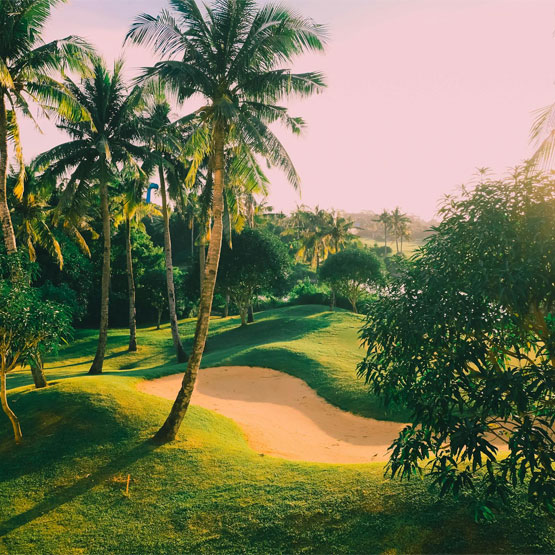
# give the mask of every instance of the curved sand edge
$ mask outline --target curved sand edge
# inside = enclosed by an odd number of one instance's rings
[[[202,369],[199,373],[191,403],[213,411],[232,419],[242,428],[252,449],[259,453],[285,459],[329,463],[361,463],[386,461],[388,448],[405,425],[356,416],[333,406],[322,398],[302,380],[284,373],[266,368],[225,366],[216,368]],[[140,382],[138,388],[143,392],[171,400],[175,399],[184,374],[177,374],[149,381]]]

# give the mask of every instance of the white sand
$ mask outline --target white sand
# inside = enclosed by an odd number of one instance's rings
[[[285,459],[331,463],[361,463],[387,460],[387,449],[404,425],[357,416],[332,406],[322,398],[302,380],[274,370],[250,367],[221,367],[200,370],[192,399],[192,403],[233,419],[243,430],[252,449],[259,453]],[[177,394],[184,374],[179,374],[139,383],[140,390],[160,397],[173,400]]]

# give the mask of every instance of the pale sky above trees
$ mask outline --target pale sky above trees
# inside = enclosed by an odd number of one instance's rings
[[[285,4],[328,26],[331,36],[327,54],[299,59],[296,70],[322,70],[327,72],[329,87],[324,95],[290,103],[294,113],[306,118],[309,128],[301,139],[280,134],[303,179],[301,200],[278,172],[272,172],[272,194],[269,202],[277,209],[290,210],[300,203],[351,211],[392,209],[399,204],[402,210],[428,218],[434,216],[440,198],[464,182],[468,182],[477,167],[488,166],[499,173],[532,154],[528,139],[533,110],[555,101],[555,3],[547,0],[326,0],[290,0]],[[110,62],[122,52],[122,40],[133,18],[140,12],[156,14],[168,4],[163,0],[74,0],[56,10],[46,29],[46,40],[73,34],[85,36]],[[43,135],[38,134],[31,123],[25,121],[23,134],[25,153],[27,159],[63,140],[51,123],[42,121]],[[153,61],[150,52],[129,46],[126,51],[128,73]]]

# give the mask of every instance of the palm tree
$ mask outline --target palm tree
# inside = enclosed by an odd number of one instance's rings
[[[120,174],[119,184],[122,192],[118,199],[119,211],[114,219],[114,226],[118,227],[123,224],[125,225],[126,267],[128,286],[129,308],[129,341],[128,352],[137,352],[136,327],[136,291],[133,267],[132,238],[131,232],[133,227],[139,228],[144,227],[143,221],[147,216],[162,215],[154,204],[147,204],[142,198],[147,185],[146,176],[134,167],[125,167]]]
[[[375,221],[384,224],[384,256],[387,257],[387,233],[391,228],[391,214],[384,209],[384,210],[380,215]]]
[[[17,113],[33,118],[29,102],[33,101],[38,104],[40,109],[47,112],[57,111],[69,118],[82,117],[82,112],[71,96],[54,77],[54,73],[66,67],[81,72],[92,49],[80,38],[71,36],[44,44],[40,36],[53,6],[66,0],[1,0],[0,5],[0,208],[0,216],[4,242],[8,255],[17,251],[17,245],[7,200],[8,144],[13,143],[19,171],[14,191],[16,197],[21,198],[24,184],[24,167]]]
[[[165,10],[157,17],[142,14],[136,20],[126,38],[136,43],[153,45],[156,52],[166,59],[145,70],[143,78],[159,77],[172,88],[178,99],[184,99],[198,93],[205,99],[205,105],[190,117],[193,130],[186,146],[192,162],[189,177],[190,182],[205,156],[209,155],[209,171],[213,180],[211,213],[213,222],[201,293],[199,312],[192,351],[182,385],[168,418],[155,437],[158,442],[166,442],[174,439],[188,408],[205,346],[222,243],[226,160],[226,147],[240,146],[265,158],[271,164],[283,169],[294,186],[298,186],[299,178],[285,149],[267,125],[273,122],[281,121],[298,134],[303,124],[302,120],[290,117],[286,108],[277,104],[281,98],[292,93],[307,95],[320,91],[324,85],[322,77],[319,73],[294,74],[280,66],[307,50],[322,50],[322,28],[309,21],[296,16],[280,6],[268,5],[258,9],[255,0],[216,0],[203,14],[194,0],[169,0],[177,17]]]
[[[179,332],[176,308],[176,302],[170,228],[170,208],[169,204],[167,178],[179,176],[181,142],[183,130],[176,124],[171,121],[171,107],[166,97],[163,84],[159,81],[153,81],[149,83],[146,111],[145,117],[142,122],[147,143],[150,154],[149,164],[157,168],[162,202],[162,215],[164,227],[164,246],[170,328],[178,362],[186,362],[188,357],[183,348]]]
[[[345,246],[350,241],[354,239],[355,235],[350,232],[354,224],[352,220],[341,217],[336,211],[329,214],[330,223],[329,221],[330,237],[333,245],[334,253],[338,253],[341,247]]]
[[[411,220],[408,216],[400,211],[398,206],[390,215],[390,226],[393,231],[396,243],[396,252],[399,253],[399,240],[402,233],[403,227],[406,227]]]
[[[96,354],[89,370],[89,374],[101,374],[106,348],[108,327],[111,241],[111,222],[109,204],[109,184],[116,174],[117,165],[136,164],[135,160],[144,156],[144,149],[136,145],[140,138],[140,127],[137,122],[137,112],[142,100],[142,90],[137,86],[128,93],[123,78],[123,63],[120,59],[114,63],[113,70],[109,71],[101,59],[95,58],[92,64],[92,73],[77,84],[67,77],[63,84],[91,117],[91,122],[72,120],[60,115],[59,128],[67,132],[72,140],[57,146],[37,158],[36,164],[47,168],[45,174],[53,179],[69,173],[70,177],[61,202],[68,202],[87,191],[95,183],[99,189],[104,252],[103,256],[99,336]]]

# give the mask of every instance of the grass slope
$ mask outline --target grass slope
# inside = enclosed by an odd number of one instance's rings
[[[192,407],[177,442],[157,449],[146,441],[163,421],[172,403],[138,392],[137,380],[183,370],[172,363],[171,339],[168,330],[141,329],[139,353],[125,354],[126,331],[111,331],[106,376],[84,376],[94,352],[95,333],[83,332],[48,367],[49,378],[56,380],[47,390],[36,391],[25,385],[29,380],[26,371],[10,377],[12,405],[20,417],[26,442],[14,449],[7,420],[0,418],[0,553],[108,553],[243,552],[248,553],[313,552],[317,553],[518,552],[553,553],[555,548],[552,522],[534,515],[528,507],[516,505],[512,516],[502,516],[497,523],[481,527],[473,522],[470,500],[437,500],[424,480],[406,484],[383,480],[383,465],[328,465],[291,462],[258,455],[249,448],[239,428],[230,420],[198,407]],[[282,369],[302,377],[330,401],[364,414],[380,412],[378,404],[369,404],[364,385],[354,379],[354,368],[360,357],[355,333],[361,320],[349,313],[328,314],[322,307],[297,307],[265,312],[248,330],[237,330],[237,319],[215,320],[204,365],[249,364]],[[182,323],[187,342],[191,340],[192,322]],[[131,476],[129,498],[124,494],[127,475]]]
[[[485,527],[474,524],[468,501],[437,500],[428,492],[426,483],[417,481],[408,485],[385,481],[381,464],[340,466],[289,462],[260,456],[249,449],[239,429],[230,420],[193,406],[177,443],[155,449],[145,441],[161,423],[171,403],[136,391],[136,380],[114,375],[64,380],[44,391],[18,390],[13,397],[26,434],[26,444],[14,450],[3,427],[0,433],[0,553],[123,553],[236,552],[253,553],[300,552],[326,553],[553,552],[555,545],[547,521],[535,517],[527,508],[516,507],[516,515]],[[129,498],[124,494],[127,475],[131,476]]]
[[[223,319],[216,318],[211,322],[210,333],[202,363],[203,367],[227,365],[245,365],[266,367],[286,372],[303,379],[324,398],[338,407],[360,415],[381,419],[404,421],[407,415],[398,409],[386,409],[379,400],[371,396],[362,380],[357,379],[356,367],[364,355],[357,338],[363,317],[343,310],[332,312],[321,306],[294,306],[264,312],[257,315],[257,322],[241,329],[238,317]],[[105,371],[145,377],[154,377],[183,371],[183,366],[173,365],[173,352],[169,326],[164,326],[162,330],[148,328],[139,330],[139,353],[127,354],[128,331],[122,330],[110,330]],[[92,330],[78,331],[71,345],[63,349],[57,360],[47,365],[47,375],[54,380],[88,372],[96,348],[97,332]],[[185,348],[190,348],[194,334],[195,320],[183,320],[180,327]],[[19,371],[9,376],[9,386],[15,387],[31,383],[29,371]]]

